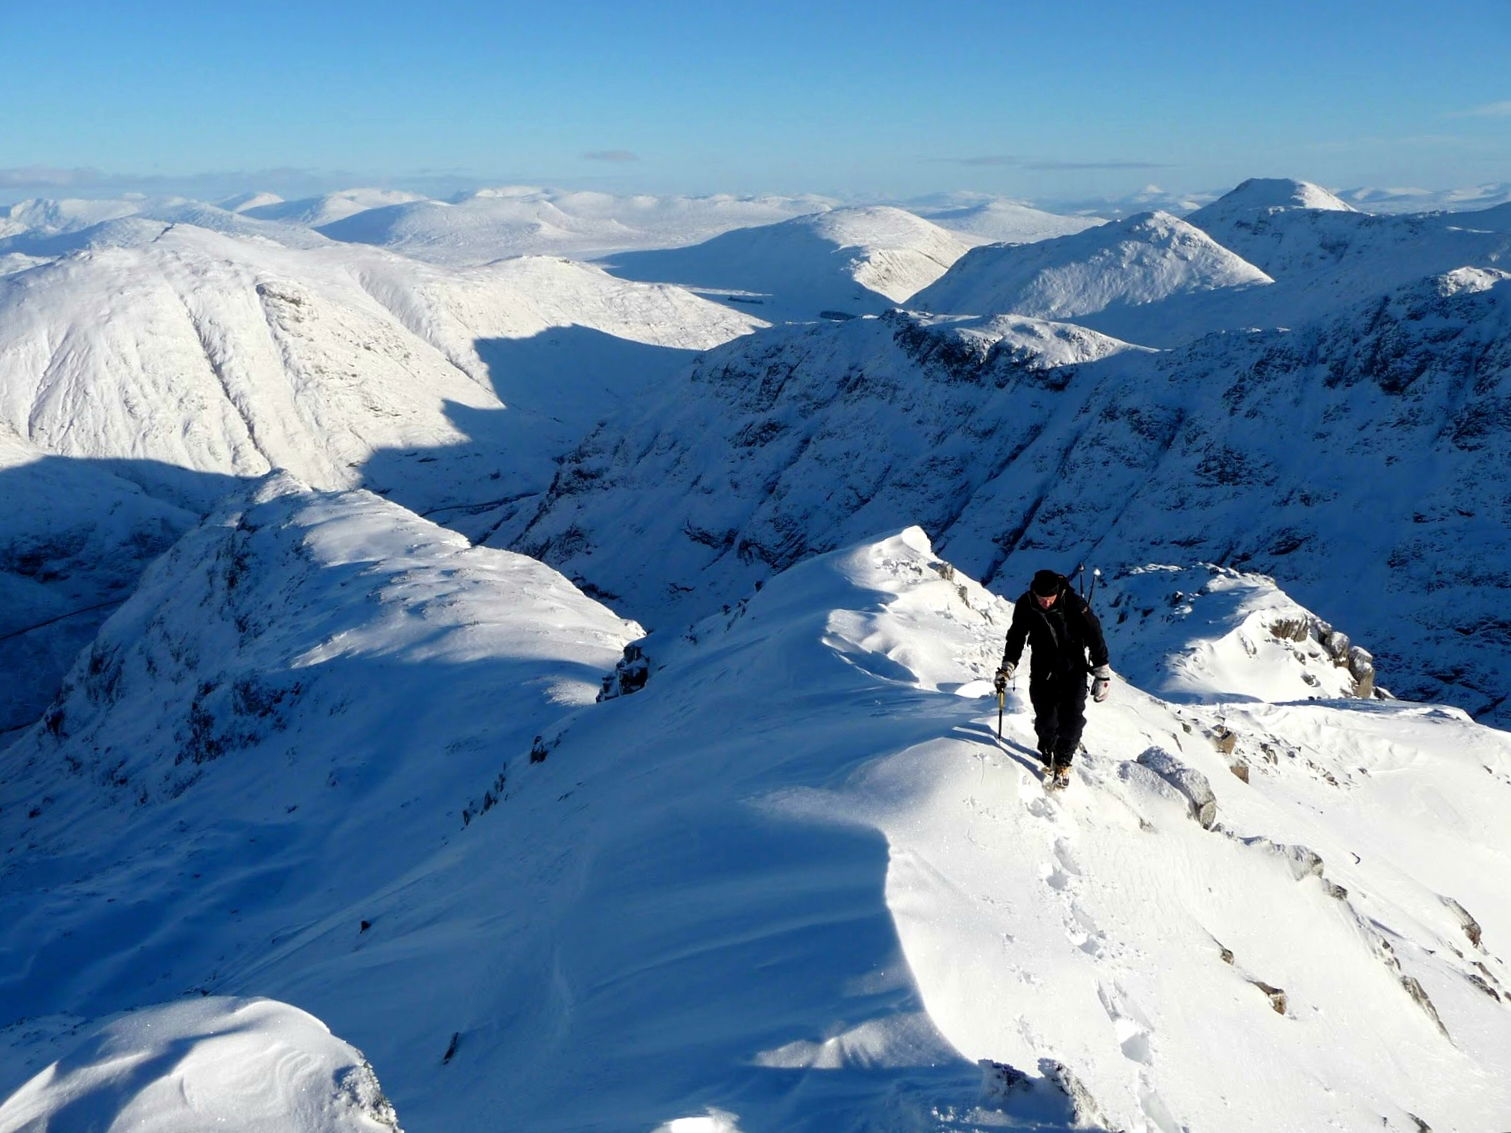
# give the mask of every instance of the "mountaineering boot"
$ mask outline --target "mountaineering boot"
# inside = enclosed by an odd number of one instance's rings
[[[1070,763],[1056,763],[1053,768],[1053,776],[1054,786],[1058,788],[1063,788],[1069,785],[1070,779]]]

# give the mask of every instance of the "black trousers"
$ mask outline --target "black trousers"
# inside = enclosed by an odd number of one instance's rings
[[[1029,689],[1031,703],[1035,711],[1034,725],[1040,753],[1062,765],[1069,765],[1078,749],[1085,724],[1085,705],[1087,689],[1085,676],[1075,672],[1031,677]]]

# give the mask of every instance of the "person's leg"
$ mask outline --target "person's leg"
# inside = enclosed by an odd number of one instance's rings
[[[1057,687],[1056,717],[1058,722],[1054,750],[1055,761],[1058,765],[1069,766],[1079,748],[1085,724],[1085,704],[1087,693],[1087,685],[1084,677],[1076,675],[1064,679]]]
[[[1034,725],[1041,761],[1047,765],[1052,762],[1059,731],[1059,698],[1053,682],[1034,678],[1029,685],[1030,700],[1035,712]]]

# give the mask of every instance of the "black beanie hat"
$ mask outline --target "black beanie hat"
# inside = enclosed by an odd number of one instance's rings
[[[1032,579],[1031,589],[1034,594],[1046,597],[1059,594],[1064,579],[1057,573],[1047,569],[1036,572]]]

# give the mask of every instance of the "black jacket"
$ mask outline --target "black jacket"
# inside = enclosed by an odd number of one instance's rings
[[[1067,584],[1062,586],[1054,604],[1047,610],[1041,608],[1031,591],[1024,593],[1015,604],[1013,618],[1007,634],[1003,664],[1018,664],[1026,641],[1031,650],[1030,667],[1031,680],[1065,676],[1083,676],[1092,668],[1108,664],[1108,653],[1099,620],[1084,600]]]

